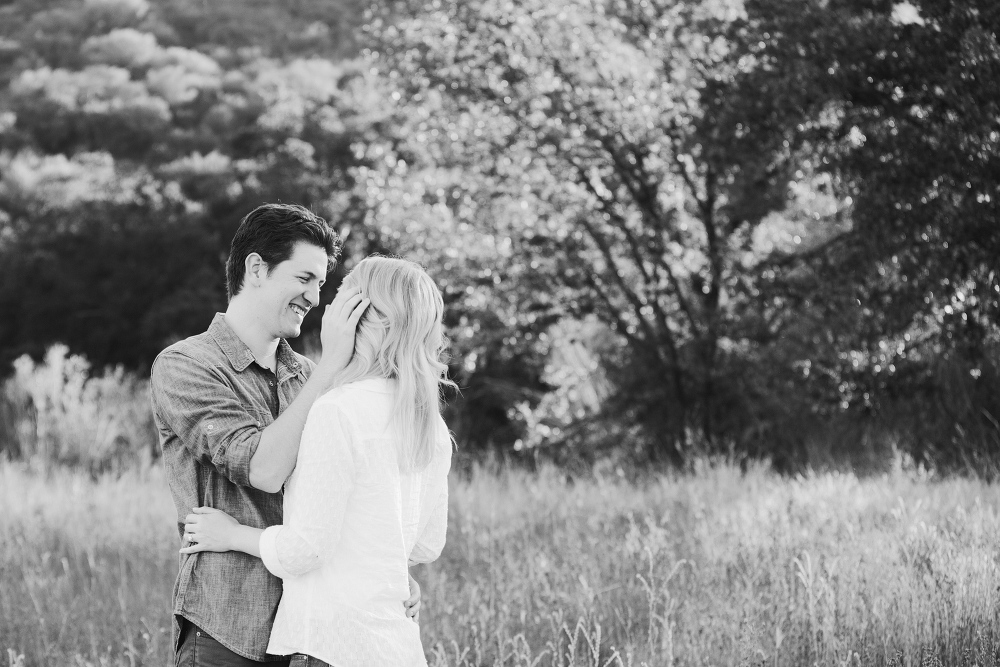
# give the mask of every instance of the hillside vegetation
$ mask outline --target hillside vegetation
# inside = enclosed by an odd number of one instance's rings
[[[0,377],[25,353],[38,363],[53,344],[85,358],[97,374],[120,366],[129,383],[139,383],[159,349],[203,329],[225,302],[222,264],[239,218],[264,201],[298,202],[326,216],[347,239],[347,254],[323,293],[325,303],[358,257],[377,251],[403,254],[427,266],[445,296],[453,375],[464,389],[451,403],[448,421],[467,450],[586,469],[600,458],[682,466],[701,456],[738,453],[792,472],[818,465],[879,469],[897,448],[935,469],[992,475],[1000,448],[1000,285],[994,263],[1000,251],[998,146],[1000,142],[1000,5],[993,1],[776,0],[434,0],[363,4],[356,0],[12,0],[0,4],[0,313]],[[319,316],[312,312],[296,347],[316,351]],[[30,447],[4,441],[0,448],[13,453]]]

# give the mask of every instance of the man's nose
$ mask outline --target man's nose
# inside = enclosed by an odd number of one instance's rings
[[[311,283],[308,288],[305,294],[306,299],[308,302],[310,307],[315,307],[319,303],[320,293],[320,286],[316,283]]]

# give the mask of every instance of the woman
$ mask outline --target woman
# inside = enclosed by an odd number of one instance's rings
[[[186,536],[191,545],[181,552],[236,550],[262,558],[268,570],[283,580],[283,594],[271,632],[268,653],[294,656],[292,663],[341,667],[426,665],[417,624],[405,616],[403,601],[409,596],[408,565],[436,560],[444,544],[447,518],[447,480],[453,443],[440,413],[440,385],[452,385],[441,362],[443,298],[429,276],[417,265],[401,259],[370,257],[361,261],[345,280],[345,285],[357,285],[371,302],[358,326],[354,356],[335,388],[314,402],[304,429],[295,469],[285,485],[284,524],[262,530],[243,526],[218,509],[198,508],[187,519]]]

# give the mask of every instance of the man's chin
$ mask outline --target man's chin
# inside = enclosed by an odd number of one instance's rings
[[[298,337],[301,333],[301,324],[296,326],[292,326],[283,331],[280,337],[282,338],[289,339]]]

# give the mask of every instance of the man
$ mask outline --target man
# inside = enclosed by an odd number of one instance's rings
[[[356,289],[341,291],[324,313],[321,332],[322,356],[317,365],[293,351],[285,340],[299,335],[304,315],[319,303],[319,292],[341,251],[341,241],[322,218],[299,206],[268,204],[251,211],[242,221],[234,237],[226,268],[229,303],[225,314],[217,314],[207,331],[170,346],[159,355],[152,366],[152,403],[169,484],[178,514],[178,529],[183,537],[183,519],[194,507],[209,506],[223,510],[242,523],[261,528],[282,523],[281,487],[294,467],[303,426],[314,400],[328,389],[352,357],[356,326],[368,303]],[[271,626],[281,593],[281,582],[267,571],[260,560],[238,552],[182,555],[173,597],[175,661],[177,665],[246,665],[289,661],[266,653]],[[419,605],[419,589],[411,578],[412,597],[407,602],[408,614],[415,619]]]

